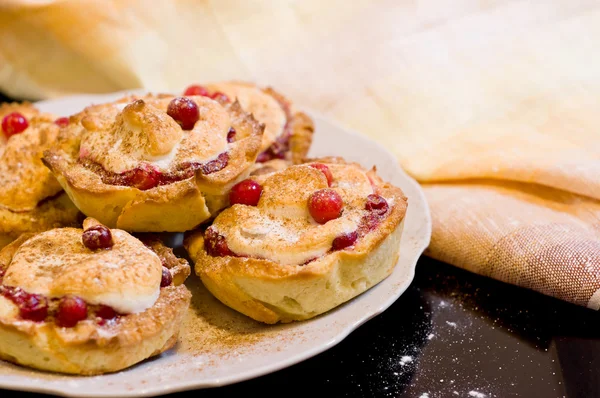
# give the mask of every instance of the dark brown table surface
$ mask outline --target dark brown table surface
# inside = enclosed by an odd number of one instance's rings
[[[362,326],[342,342],[328,351],[297,365],[266,376],[226,387],[196,391],[193,396],[212,397],[262,396],[394,397],[436,398],[441,397],[535,397],[540,398],[569,397],[600,397],[600,317],[596,312],[559,301],[539,294],[474,275],[451,266],[423,257],[418,264],[415,280],[407,291],[387,311]],[[44,395],[0,390],[0,398],[21,397],[32,398]]]

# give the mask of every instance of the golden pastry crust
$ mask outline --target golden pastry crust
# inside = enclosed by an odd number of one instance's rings
[[[62,131],[57,146],[45,152],[43,161],[52,171],[75,204],[86,215],[96,218],[108,226],[141,232],[179,232],[194,228],[226,205],[227,192],[232,185],[246,177],[257,156],[264,127],[243,111],[238,103],[225,104],[203,97],[189,97],[199,106],[200,118],[191,131],[185,131],[165,112],[174,95],[147,95],[142,97],[130,96],[113,103],[92,106],[72,117],[70,126]],[[105,180],[107,175],[119,177],[136,167],[149,167],[161,176],[181,175],[171,182],[145,189]],[[203,165],[218,160],[224,152],[229,156],[224,168],[206,173],[196,169],[182,177],[183,168],[194,164]],[[230,127],[236,128],[236,140],[229,144],[226,139]]]
[[[62,194],[62,188],[56,179],[41,161],[42,153],[56,140],[60,127],[53,123],[55,118],[51,115],[41,113],[29,103],[12,103],[0,105],[0,119],[12,112],[19,112],[28,119],[29,127],[22,132],[7,139],[1,134],[3,140],[0,144],[0,200],[0,248],[25,232],[37,232],[56,227],[75,225],[78,218],[79,212],[66,195]]]
[[[212,92],[221,92],[225,94],[231,99],[237,99],[244,110],[251,113],[260,122],[265,124],[265,132],[263,136],[259,161],[267,161],[273,158],[280,158],[290,161],[295,164],[301,163],[309,151],[314,130],[314,124],[311,118],[307,115],[294,109],[293,104],[284,96],[270,87],[261,88],[251,83],[235,81],[207,84],[207,89]]]
[[[123,315],[116,319],[102,323],[90,318],[79,322],[73,327],[59,327],[51,314],[45,321],[36,322],[20,318],[18,307],[5,297],[0,296],[0,358],[19,364],[43,370],[65,373],[88,375],[118,371],[171,348],[176,342],[180,326],[190,302],[191,294],[182,284],[190,270],[185,260],[178,259],[156,240],[147,246],[159,249],[160,254],[154,253],[141,242],[122,231],[112,230],[115,245],[112,249],[87,253],[89,258],[83,260],[70,251],[76,246],[81,246],[76,251],[83,251],[80,237],[82,230],[69,229],[52,230],[41,234],[26,234],[0,251],[0,268],[6,271],[2,285],[9,286],[16,282],[28,284],[32,290],[37,285],[53,286],[54,294],[71,289],[74,284],[65,282],[69,277],[57,282],[52,279],[44,279],[53,272],[41,269],[26,276],[21,271],[28,266],[18,259],[36,254],[42,258],[33,260],[32,267],[44,260],[47,264],[58,260],[61,264],[49,268],[68,274],[80,274],[80,285],[86,280],[90,283],[100,277],[109,282],[110,286],[129,290],[128,296],[137,295],[135,284],[146,286],[155,284],[160,293],[151,306],[141,312]],[[149,267],[161,269],[164,265],[173,275],[173,284],[159,289],[160,277],[154,272],[144,273],[140,271]],[[48,253],[33,252],[33,248],[47,243]],[[66,250],[60,250],[53,246],[61,242]],[[29,284],[32,275],[41,280]],[[78,232],[79,240],[75,238],[74,232]],[[93,285],[85,285],[89,289],[94,289]],[[101,273],[109,273],[102,278]],[[62,256],[57,260],[56,253]],[[140,272],[127,272],[135,269]]]
[[[391,273],[398,259],[401,233],[408,202],[400,189],[385,182],[372,170],[367,172],[355,164],[347,164],[337,157],[314,160],[329,166],[334,178],[332,188],[340,194],[344,201],[344,212],[340,218],[318,225],[306,214],[306,199],[313,190],[327,188],[327,181],[321,172],[307,165],[293,166],[282,171],[256,177],[263,187],[261,199],[256,207],[235,205],[219,214],[211,227],[225,238],[229,249],[237,255],[217,256],[208,255],[205,245],[205,232],[198,230],[187,235],[184,244],[195,264],[195,270],[211,293],[227,305],[259,321],[267,323],[287,322],[308,319],[325,312],[358,295],[381,281]],[[331,249],[333,240],[342,233],[361,227],[360,220],[366,215],[364,195],[375,192],[389,202],[389,210],[377,226],[361,235],[353,246],[336,251]],[[232,217],[237,219],[237,224],[231,224]]]
[[[0,207],[0,249],[24,233],[45,231],[54,228],[65,226],[76,226],[82,216],[79,210],[75,206],[66,193],[61,192],[55,196],[45,199],[30,211],[16,212]]]

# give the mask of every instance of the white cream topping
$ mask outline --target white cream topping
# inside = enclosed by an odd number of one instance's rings
[[[152,164],[162,169],[168,169],[175,159],[181,145],[181,141],[175,144],[175,145],[167,154],[155,156],[148,156],[146,159]]]
[[[204,163],[213,159],[228,149],[227,135],[232,123],[231,118],[227,110],[217,102],[204,97],[194,97],[199,109],[200,118],[191,130],[183,130],[167,112],[168,103],[175,97],[158,98],[147,97],[127,103],[117,103],[106,106],[93,107],[87,110],[87,115],[82,122],[85,130],[82,136],[80,153],[99,163],[108,171],[120,173],[136,168],[142,162],[148,162],[167,172],[182,163]]]
[[[334,178],[334,183],[331,188],[339,193],[344,203],[342,216],[319,225],[310,215],[307,204],[309,196],[317,190],[328,188],[326,178],[322,172],[308,165],[293,166],[282,171],[258,179],[263,186],[262,196],[257,206],[235,205],[221,213],[214,222],[211,228],[226,238],[229,249],[237,254],[258,258],[265,258],[283,264],[301,264],[325,254],[331,249],[333,240],[340,235],[356,231],[365,212],[364,208],[367,196],[372,193],[372,187],[366,173],[359,167],[352,165],[328,164]]]
[[[162,264],[160,258],[138,240],[124,231],[115,229],[111,230],[115,244],[111,249],[93,251],[86,248],[81,242],[82,230],[73,228],[62,228],[48,231],[35,236],[26,242],[17,250],[10,263],[3,281],[4,285],[19,287],[29,293],[40,294],[50,298],[60,298],[66,295],[74,295],[80,297],[89,303],[107,305],[124,314],[142,312],[153,305],[159,296],[162,271]]]
[[[238,255],[244,255],[257,258],[266,258],[281,264],[301,264],[325,254],[330,250],[333,240],[341,234],[355,231],[364,211],[354,211],[341,218],[327,222],[327,231],[320,230],[319,225],[311,219],[295,222],[291,219],[280,221],[263,217],[256,218],[256,223],[248,225],[248,223],[238,229],[223,234],[227,240],[229,248]],[[307,222],[313,225],[313,228],[301,229]],[[272,250],[275,245],[278,250]]]
[[[160,294],[160,286],[154,290],[153,293],[145,295],[134,295],[123,292],[118,292],[102,294],[98,294],[92,297],[88,297],[86,301],[92,304],[97,304],[108,305],[120,313],[127,314],[140,313],[153,306]]]
[[[256,87],[237,83],[219,83],[208,85],[207,88],[212,91],[220,91],[227,95],[231,100],[237,99],[244,110],[252,114],[257,120],[265,125],[265,129],[261,146],[261,152],[265,150],[283,133],[285,125],[287,121],[287,116],[279,103],[275,98]]]

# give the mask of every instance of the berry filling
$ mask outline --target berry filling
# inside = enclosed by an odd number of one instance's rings
[[[113,173],[106,170],[99,164],[92,161],[90,159],[80,158],[80,162],[86,167],[99,175],[103,183],[108,185],[125,186],[133,187],[142,190],[146,190],[184,180],[193,177],[197,170],[204,175],[211,174],[222,170],[228,165],[229,159],[229,154],[225,152],[220,154],[217,158],[206,163],[188,162],[181,165],[174,171],[167,172],[163,172],[159,170],[152,165],[145,163],[134,169],[121,173]]]
[[[235,255],[228,247],[225,237],[219,234],[214,229],[209,227],[205,232],[204,241],[205,247],[207,254],[214,257],[231,256]]]
[[[227,142],[230,143],[234,142],[235,140],[236,134],[236,130],[232,127],[230,127],[230,129],[227,135]]]
[[[199,119],[199,110],[197,104],[191,99],[184,97],[177,97],[170,102],[167,109],[167,114],[173,118],[182,128],[184,130],[191,130]]]
[[[273,97],[278,101],[286,116],[286,121],[281,135],[264,151],[258,155],[257,162],[262,163],[274,159],[285,159],[287,154],[290,150],[291,128],[291,124],[292,116],[289,103],[285,102],[281,98]]]
[[[184,95],[189,96],[193,95],[197,95],[207,97],[220,102],[231,102],[228,96],[222,92],[216,91],[212,93],[205,87],[200,85],[191,85],[184,91]]]
[[[23,132],[29,125],[28,121],[22,114],[17,112],[13,112],[5,116],[2,120],[1,127],[2,125],[2,130],[7,139],[14,135]]]
[[[256,206],[259,202],[262,191],[262,186],[256,182],[248,179],[240,182],[233,186],[230,192],[229,198],[230,200],[230,205],[239,204],[251,206]]]
[[[87,303],[82,298],[75,296],[66,296],[61,298],[58,307],[58,311],[55,316],[56,324],[62,327],[73,327],[80,321],[87,319],[88,313]]]
[[[205,87],[198,85],[191,85],[185,90],[184,95],[187,96],[204,96],[208,97],[210,95],[208,91]]]
[[[332,243],[332,250],[336,251],[338,250],[342,250],[355,244],[355,243],[358,238],[358,234],[355,230],[351,232],[342,234],[334,239]]]
[[[357,230],[339,235],[332,242],[332,247],[329,253],[349,248],[355,245],[359,238],[374,230],[388,215],[389,211],[389,205],[386,199],[378,195],[368,195],[365,207],[367,213],[363,215],[359,223]],[[204,236],[205,244],[205,249],[208,255],[215,257],[227,256],[244,257],[235,254],[229,248],[225,237],[216,232],[211,226],[206,231]],[[336,205],[334,211],[331,211],[331,215],[341,214],[343,203],[340,196],[339,214]],[[309,260],[299,265],[304,266],[318,259],[318,257]],[[330,189],[326,189],[314,192],[311,197],[320,192],[327,191],[338,193]],[[337,203],[337,199],[334,199],[332,203]],[[329,202],[330,198],[325,201]]]
[[[320,163],[315,163],[308,165],[311,167],[321,171],[325,176],[327,180],[328,184],[330,188],[333,182],[333,176],[328,166],[324,164]]]
[[[7,270],[0,268],[0,295],[13,302],[19,308],[19,315],[21,319],[36,322],[42,322],[53,318],[57,326],[70,328],[76,326],[78,322],[89,319],[97,323],[102,326],[109,322],[117,319],[124,314],[120,314],[111,307],[106,305],[95,305],[87,303],[82,298],[70,295],[51,299],[39,294],[31,294],[18,287],[8,286],[1,284]],[[163,266],[161,280],[161,288],[172,284],[172,274],[167,268]],[[90,227],[86,231],[99,226]]]
[[[59,327],[74,327],[79,321],[88,319],[89,315],[106,320],[118,318],[119,314],[115,310],[110,307],[102,305],[98,306],[88,304],[81,298],[74,296],[65,296],[61,298],[57,298],[49,299],[43,295],[27,293],[22,289],[18,287],[7,286],[0,284],[0,290],[0,294],[14,303],[19,309],[19,315],[21,319],[37,322],[43,322],[52,316]],[[0,273],[0,283],[4,275],[5,271],[3,269]]]
[[[211,95],[209,97],[214,100],[221,102],[230,102],[230,101],[229,97],[225,94],[217,91],[218,92],[215,92]]]
[[[82,242],[89,250],[109,249],[113,246],[114,242],[113,243],[112,235],[110,229],[103,225],[95,225],[83,231],[82,238]]]
[[[323,224],[329,221],[341,217],[343,206],[343,201],[340,195],[335,190],[329,189],[322,189],[312,193],[308,200],[308,208],[309,212],[315,221],[321,224]]]
[[[17,287],[4,286],[0,286],[0,294],[14,303],[19,309],[19,314],[22,319],[38,322],[44,321],[48,314],[48,302],[46,298],[40,295],[34,294],[30,294]]]
[[[290,149],[290,144],[291,132],[285,131],[282,135],[278,137],[272,145],[264,151],[258,155],[257,160],[258,163],[263,163],[273,159],[285,159],[287,154]],[[283,130],[287,130],[287,123],[285,129]]]
[[[111,320],[117,318],[119,315],[112,307],[104,305],[100,305],[97,309],[95,313],[96,317],[98,317],[105,321],[107,320]]]

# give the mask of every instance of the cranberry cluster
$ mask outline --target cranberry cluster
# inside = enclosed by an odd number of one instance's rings
[[[83,298],[72,295],[68,295],[61,298],[51,299],[39,294],[31,294],[18,287],[6,286],[2,284],[5,273],[5,269],[0,269],[0,295],[12,301],[19,309],[19,314],[22,319],[37,322],[45,321],[49,317],[53,317],[58,326],[70,328],[76,326],[78,322],[88,319],[94,320],[103,326],[108,321],[116,319],[121,315],[110,306],[102,305],[89,305]],[[114,245],[110,229],[103,225],[95,225],[82,232],[82,243],[90,250],[108,250]],[[168,268],[163,265],[160,287],[166,287],[172,284],[172,275]]]
[[[59,299],[49,299],[42,295],[29,293],[18,287],[6,286],[1,284],[5,271],[0,269],[0,294],[4,297],[12,301],[19,309],[19,314],[22,319],[37,322],[45,321],[49,316],[54,318],[57,325],[64,327],[73,327],[80,321],[87,319],[95,319],[99,324],[103,324],[109,320],[116,319],[119,315],[114,309],[108,306],[101,305],[97,306],[89,306],[82,298],[75,296],[65,296]]]
[[[372,194],[367,197],[365,205],[365,209],[367,212],[361,219],[357,230],[339,235],[332,241],[332,251],[343,250],[354,245],[358,239],[376,228],[387,215],[389,210],[389,205],[385,198],[376,194]]]
[[[359,238],[376,228],[387,215],[389,211],[389,205],[386,199],[377,194],[371,194],[367,196],[364,208],[367,212],[360,220],[357,230],[341,234],[332,241],[332,251],[343,250],[354,245]],[[308,211],[317,223],[323,224],[340,217],[343,211],[343,201],[340,195],[333,189],[328,188],[314,191],[308,198]],[[262,192],[262,186],[253,180],[244,180],[233,187],[230,193],[230,204],[242,204],[250,206],[257,206]],[[208,255],[216,257],[223,256],[238,256],[229,249],[225,238],[210,226],[205,233],[205,249]],[[333,184],[333,176],[328,166],[320,163],[315,163],[308,165],[324,173],[329,187]],[[317,259],[312,259],[303,264],[307,264]]]

